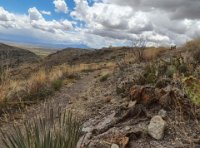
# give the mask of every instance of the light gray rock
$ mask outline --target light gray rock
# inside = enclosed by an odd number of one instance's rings
[[[118,148],[120,147],[116,144],[112,144],[111,147],[112,148]]]
[[[130,101],[128,105],[128,108],[131,108],[135,106],[136,105],[136,101]]]
[[[161,116],[154,116],[151,120],[149,125],[148,126],[148,134],[155,139],[159,140],[163,138],[164,134],[164,131],[166,127],[166,123],[162,118]]]

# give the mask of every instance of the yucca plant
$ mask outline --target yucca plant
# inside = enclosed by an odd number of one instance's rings
[[[31,121],[29,121],[25,122],[22,126],[14,126],[12,133],[8,133],[1,130],[2,136],[3,134],[3,140],[2,138],[5,147],[8,148],[76,148],[77,143],[81,135],[81,125],[78,121],[76,117],[75,118],[71,112],[65,112],[64,114],[60,115],[59,120],[55,121],[52,116],[48,119],[46,118],[37,118]]]

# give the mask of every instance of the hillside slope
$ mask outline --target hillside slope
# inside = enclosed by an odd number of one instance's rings
[[[64,63],[71,64],[72,62],[72,61],[76,60],[80,60],[80,56],[84,54],[92,52],[89,50],[84,49],[72,48],[68,48],[61,50],[56,52],[56,53],[51,54],[45,58],[44,63],[44,65],[49,66],[54,66],[59,65]]]
[[[3,66],[7,65],[13,67],[15,67],[21,64],[25,64],[36,63],[39,61],[40,61],[40,57],[33,53],[27,50],[12,46],[11,46],[4,44],[0,43],[0,65]]]

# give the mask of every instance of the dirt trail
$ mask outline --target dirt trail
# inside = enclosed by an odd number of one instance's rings
[[[88,73],[90,74],[86,75],[75,83],[70,86],[64,86],[60,91],[55,93],[54,95],[50,97],[45,101],[39,104],[28,107],[29,108],[25,111],[21,113],[20,112],[18,116],[19,118],[17,120],[4,124],[0,127],[5,131],[9,131],[10,132],[12,128],[12,125],[14,122],[20,124],[27,120],[33,119],[32,118],[40,116],[40,117],[45,116],[49,108],[53,108],[54,111],[57,111],[59,108],[61,111],[67,108],[69,104],[73,102],[76,99],[81,96],[81,94],[85,92],[89,88],[90,88],[94,81],[95,81],[94,77],[100,72],[96,71],[96,72]],[[1,148],[3,148],[2,146],[2,142],[1,140],[2,136],[0,133],[0,142]]]

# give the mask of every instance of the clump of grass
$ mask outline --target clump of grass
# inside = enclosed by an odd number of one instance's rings
[[[1,131],[3,138],[3,143],[6,148],[76,148],[77,144],[78,141],[81,135],[81,124],[75,116],[70,112],[65,112],[64,114],[59,116],[59,118],[57,122],[56,123],[51,115],[51,119],[44,118],[40,118],[25,122],[22,126],[14,126],[14,130],[13,133],[9,133],[2,130]]]
[[[166,76],[170,78],[173,78],[174,74],[176,73],[177,69],[175,65],[169,65],[167,68],[167,69],[165,73]]]
[[[104,82],[105,81],[110,77],[110,73],[105,72],[104,74],[103,72],[99,79],[100,82]]]
[[[143,72],[141,74],[138,79],[136,83],[141,84],[139,85],[150,84],[154,84],[157,80],[158,78],[157,73],[157,69],[155,64],[153,63],[146,65]]]
[[[63,82],[62,84],[62,80],[58,79],[56,81],[55,79],[52,83],[52,86],[55,91],[59,91],[61,89]]]

